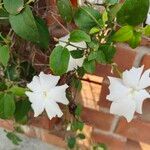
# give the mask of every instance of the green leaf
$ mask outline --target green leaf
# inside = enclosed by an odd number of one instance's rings
[[[42,18],[36,17],[36,23],[38,30],[40,38],[38,43],[37,44],[42,48],[47,49],[49,47],[50,37],[50,36],[47,25],[46,24],[44,21],[45,20],[40,19]]]
[[[80,133],[76,136],[78,137],[82,140],[85,139],[85,135],[81,133]]]
[[[95,60],[97,57],[97,52],[95,51],[91,51],[88,57],[88,61]]]
[[[0,82],[0,91],[6,90],[7,89],[7,85],[3,82]]]
[[[101,27],[101,22],[100,24],[101,17],[100,13],[98,13],[100,12],[91,7],[85,6],[82,7],[78,8],[78,10],[76,11],[74,19],[77,26],[81,29],[85,31],[90,31],[90,29],[96,26]]]
[[[55,74],[57,75],[61,75],[65,73],[66,73],[67,69],[68,69],[68,65],[70,57],[70,53],[69,53],[68,49],[61,46],[56,46],[58,47],[55,47],[50,56],[50,67]]]
[[[128,26],[124,26],[122,27],[113,35],[112,40],[118,42],[123,42],[127,41],[131,39],[133,35],[133,28],[132,27],[127,25]]]
[[[88,34],[81,30],[75,30],[71,32],[70,35],[69,41],[72,42],[80,42],[85,41],[86,42],[90,42],[91,40],[90,36]]]
[[[71,137],[69,138],[67,144],[68,142],[68,146],[71,150],[72,149],[75,147],[76,142],[76,138],[75,137]]]
[[[94,73],[95,69],[95,64],[96,66],[95,61],[96,60],[87,61],[89,60],[85,59],[83,64],[83,68],[89,73]]]
[[[74,121],[71,125],[72,132],[73,131],[78,131],[76,130],[82,131],[84,126],[84,123],[79,121]]]
[[[8,139],[12,141],[13,144],[18,145],[19,145],[20,141],[21,142],[23,141],[13,132],[7,132],[6,136],[7,136]]]
[[[0,118],[5,119],[9,119],[9,118],[13,117],[13,115],[15,111],[15,107],[14,96],[11,94],[4,94],[4,95],[0,97]]]
[[[76,70],[79,77],[83,77],[84,76],[86,72],[83,67],[78,67],[77,70]]]
[[[22,123],[22,122],[27,115],[29,111],[31,108],[31,103],[27,100],[19,100],[21,101],[17,101],[16,104],[16,108],[14,116],[15,116],[15,120],[20,123]]]
[[[100,28],[96,27],[94,27],[90,30],[89,34],[95,34],[99,32],[100,32]]]
[[[149,36],[150,36],[150,25],[147,25],[144,29],[144,35]]]
[[[71,21],[73,16],[72,7],[70,0],[56,0],[57,5],[59,12],[61,16],[66,22],[70,22]]]
[[[7,45],[1,46],[0,44],[0,63],[1,63],[5,66],[7,66],[10,56],[9,51],[9,49]]]
[[[24,96],[25,94],[26,88],[24,88],[17,86],[13,85],[15,86],[13,86],[8,90],[10,91],[16,96]]]
[[[93,42],[92,40],[89,44],[88,42],[88,46],[94,51],[97,51],[99,47],[99,42],[93,40]]]
[[[78,90],[80,91],[82,87],[82,85],[81,80],[80,80],[76,78],[73,78],[72,77],[71,82],[72,87],[73,87]]]
[[[83,108],[81,104],[78,104],[76,110],[75,109],[75,114],[76,116],[80,116],[83,110]]]
[[[147,15],[149,8],[149,0],[126,0],[123,5],[122,7],[117,14],[117,22],[122,25],[126,25],[127,24],[131,25],[136,26],[144,22],[147,16]]]
[[[74,51],[70,51],[71,56],[75,59],[77,59],[82,58],[84,54],[84,50],[72,50]]]
[[[99,63],[106,64],[107,63],[105,55],[103,51],[99,50],[98,49],[97,54],[96,61]]]
[[[107,44],[103,44],[105,45],[100,46],[99,50],[103,52],[105,56],[105,59],[107,63],[112,63],[112,60],[116,52],[116,48],[114,46]]]
[[[7,11],[11,14],[15,15],[19,13],[21,13],[19,12],[23,9],[24,3],[24,1],[22,0],[3,0],[4,6]]]
[[[39,43],[40,42],[39,40],[40,38],[38,30],[35,19],[34,18],[31,10],[29,6],[26,6],[24,10],[19,14],[14,16],[15,15],[10,15],[9,18],[10,23],[12,28],[17,35],[24,39],[35,43]]]
[[[140,33],[135,31],[132,37],[129,41],[129,44],[131,48],[136,48],[139,44],[140,46],[140,44],[142,37],[141,38],[142,34]]]

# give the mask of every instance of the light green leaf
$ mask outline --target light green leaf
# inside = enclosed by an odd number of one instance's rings
[[[14,95],[19,96],[24,96],[25,94],[26,88],[24,88],[17,86],[13,85],[15,86],[13,86],[8,90],[11,91]]]
[[[70,33],[70,36],[69,41],[72,42],[82,42],[80,41],[90,42],[91,40],[90,36],[85,32],[81,30],[74,30],[74,31]]]
[[[100,30],[101,29],[97,27],[93,27],[90,31],[89,34],[95,34],[99,32]]]
[[[121,8],[117,14],[117,22],[122,25],[126,25],[127,24],[131,25],[136,26],[144,22],[147,16],[147,15],[149,8],[149,0],[126,0]]]
[[[144,35],[149,36],[150,36],[150,25],[147,25],[144,29]]]
[[[72,10],[72,6],[70,0],[56,0],[58,9],[61,16],[66,22],[70,22],[72,19],[73,14]]]
[[[132,37],[129,41],[129,44],[131,48],[136,48],[139,44],[140,46],[140,44],[142,37],[141,38],[142,34],[140,33],[135,31]]]
[[[2,46],[0,44],[0,63],[1,63],[5,66],[7,66],[10,56],[9,49],[10,48],[6,45]]]
[[[124,26],[122,27],[113,35],[112,40],[118,42],[123,42],[127,41],[131,39],[133,35],[133,28],[132,27],[127,25],[128,26]]]
[[[24,3],[24,1],[22,0],[3,0],[4,6],[7,11],[11,14],[15,15],[19,13],[21,13],[19,12],[23,9]]]
[[[70,57],[70,53],[69,53],[68,49],[61,46],[56,46],[58,47],[55,47],[50,56],[50,67],[55,74],[57,75],[61,75],[65,73],[66,73],[67,70]]]

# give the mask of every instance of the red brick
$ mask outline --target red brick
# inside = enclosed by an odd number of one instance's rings
[[[102,143],[106,145],[109,150],[125,150],[126,139],[121,139],[112,135],[100,133],[93,133],[92,136],[93,140],[98,143]]]
[[[134,141],[130,140],[127,140],[127,142],[125,146],[125,150],[142,150],[139,142]]]
[[[28,124],[28,125],[32,125],[33,126],[45,129],[52,129],[54,126],[55,125],[59,122],[59,118],[53,118],[51,121],[46,115],[42,115],[35,118],[35,116],[34,118],[32,113],[30,116],[30,118]]]
[[[98,105],[99,103],[100,108],[110,108],[111,102],[106,99],[106,97],[109,93],[108,85],[105,83],[104,84],[103,82],[101,91],[100,95]]]
[[[120,119],[119,123],[116,129],[116,133],[117,133],[128,138],[136,141],[140,141],[150,144],[150,136],[149,132],[150,128],[150,123],[146,122],[142,121],[144,120],[136,119],[132,120],[130,123],[126,123],[128,122],[124,119]]]
[[[150,38],[146,37],[143,37],[141,42],[141,46],[145,46],[150,47]]]
[[[131,49],[131,48],[123,46],[122,44],[118,44],[117,46],[117,50],[116,54],[114,58],[114,62],[117,64],[120,71],[123,71],[131,68],[135,59],[136,53],[136,52]],[[113,74],[111,73],[111,69],[110,65],[105,65],[97,64],[95,75],[103,77],[110,76],[118,76],[117,74]]]
[[[143,59],[142,57],[141,65],[144,65],[145,67],[145,69],[149,69],[150,67],[150,55],[146,54],[147,55],[144,55]]]
[[[106,131],[110,130],[112,123],[114,119],[114,116],[110,114],[105,113],[100,111],[93,110],[88,108],[84,108],[83,112],[81,116],[81,117],[83,120],[87,125],[92,125],[90,126],[96,127],[103,130],[107,130]]]

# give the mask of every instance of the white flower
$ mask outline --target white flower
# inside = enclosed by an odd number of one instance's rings
[[[150,8],[149,11],[147,15],[146,24],[149,25],[150,25]]]
[[[42,72],[38,75],[40,76],[34,76],[32,82],[26,85],[32,92],[26,92],[26,94],[29,98],[30,102],[32,103],[31,107],[33,108],[34,112],[34,117],[36,117],[40,115],[45,109],[49,118],[50,119],[51,119],[56,116],[61,117],[63,114],[57,103],[61,103],[66,105],[69,103],[66,97],[66,92],[65,92],[68,87],[68,85],[67,84],[60,86],[56,86],[60,78],[59,76],[54,76],[49,74],[47,75]]]
[[[104,2],[104,0],[86,0],[89,2],[93,4],[103,4]]]
[[[80,59],[75,59],[70,55],[69,65],[68,66],[68,70],[66,71],[70,71],[76,69],[77,69],[78,66],[81,67],[84,61],[85,57],[79,58]],[[76,50],[78,49],[75,47],[74,46],[81,47],[82,48],[87,48],[86,43],[84,42],[79,42],[73,43],[71,42],[72,45],[75,45],[73,46],[70,46],[70,45],[66,47],[69,51]],[[70,36],[71,35],[67,35],[59,39],[59,42],[56,46],[60,45],[64,47],[66,46],[66,43],[64,43],[69,41],[68,40]],[[64,42],[62,42],[63,40]]]
[[[129,122],[131,121],[134,115],[135,111],[138,113],[142,114],[142,106],[143,102],[146,98],[150,98],[150,94],[144,89],[149,86],[150,86],[150,69],[147,70],[142,74],[144,66],[143,66],[139,68],[134,68],[134,66],[131,70],[127,71],[127,70],[123,72],[122,77],[122,79],[112,77],[108,77],[110,81],[110,85],[109,87],[110,93],[107,97],[108,100],[112,101],[112,103],[110,109],[110,113],[115,114],[120,116],[124,116],[127,120]]]

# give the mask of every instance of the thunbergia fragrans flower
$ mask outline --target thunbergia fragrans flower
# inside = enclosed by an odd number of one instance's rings
[[[143,73],[144,66],[143,66],[139,68],[137,68],[133,67],[132,69],[128,71],[129,70],[124,71],[122,75],[122,79],[113,77],[108,77],[110,81],[110,85],[109,87],[110,93],[107,97],[108,100],[112,101],[112,103],[110,109],[110,113],[115,114],[120,116],[124,116],[127,120],[129,122],[133,119],[135,111],[138,113],[142,114],[142,106],[143,102],[146,98],[150,98],[150,94],[144,89],[150,86],[150,69],[147,70]]]
[[[59,41],[59,43],[55,46],[60,45],[64,47],[67,46],[66,47],[69,51],[76,50],[77,50],[77,47],[83,48],[87,48],[86,43],[84,42],[77,42],[75,43],[71,42],[71,45],[66,46],[68,41],[68,40],[70,36],[71,35],[67,35],[65,36],[60,38]],[[68,70],[66,71],[70,71],[76,69],[77,69],[78,66],[81,67],[84,61],[85,57],[84,56],[81,58],[75,59],[70,55],[69,65],[68,66]]]
[[[67,83],[61,86],[57,86],[57,84],[60,78],[59,76],[54,76],[50,74],[45,74],[42,72],[38,75],[40,76],[34,76],[32,82],[28,84],[27,85],[27,86],[32,92],[27,91],[26,94],[29,98],[30,102],[32,103],[31,107],[33,108],[34,112],[34,117],[36,117],[40,115],[44,110],[46,111],[49,118],[50,119],[51,119],[56,116],[61,117],[63,114],[58,104],[56,103],[61,103],[66,105],[69,103],[66,97],[66,92],[65,92],[68,87]]]

